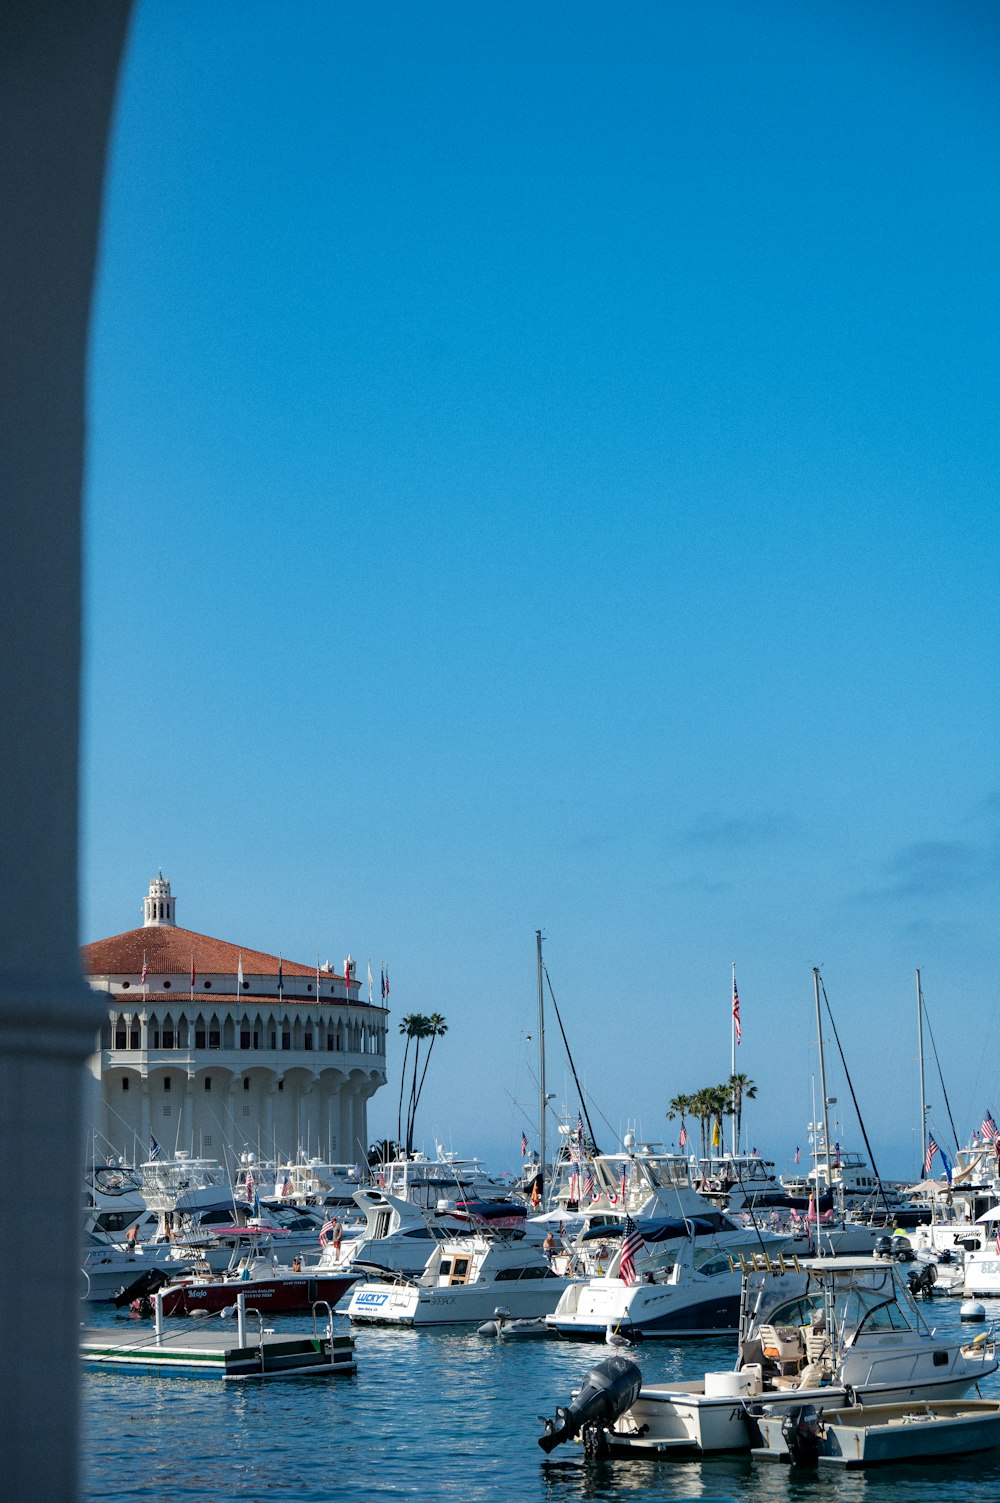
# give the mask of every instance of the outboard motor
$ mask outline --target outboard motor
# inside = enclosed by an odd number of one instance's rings
[[[892,1239],[888,1236],[880,1236],[875,1242],[873,1248],[873,1256],[881,1258],[887,1258],[892,1256]]]
[[[576,1437],[580,1432],[593,1427],[586,1437],[588,1454],[606,1453],[606,1440],[602,1446],[599,1437],[637,1399],[642,1383],[642,1373],[636,1364],[623,1356],[613,1355],[599,1363],[588,1372],[578,1395],[567,1407],[559,1406],[554,1420],[542,1418],[546,1428],[538,1443],[547,1454],[560,1444]]]
[[[117,1309],[129,1306],[133,1301],[141,1300],[154,1293],[170,1281],[170,1275],[163,1270],[155,1267],[144,1270],[137,1279],[119,1289],[113,1298],[113,1303]]]
[[[818,1465],[819,1451],[819,1434],[820,1422],[818,1412],[812,1404],[792,1408],[782,1421],[781,1433],[786,1445],[792,1466],[811,1467]]]
[[[916,1255],[908,1238],[902,1235],[894,1235],[891,1240],[892,1257],[899,1263],[915,1261]]]
[[[937,1277],[936,1269],[933,1263],[926,1263],[920,1269],[914,1268],[907,1271],[907,1279],[910,1293],[915,1296],[928,1297],[932,1296]]]

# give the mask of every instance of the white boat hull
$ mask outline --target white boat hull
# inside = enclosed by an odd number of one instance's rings
[[[976,1453],[1000,1446],[1000,1404],[994,1401],[956,1401],[915,1404],[865,1404],[847,1409],[821,1410],[818,1463],[852,1468]],[[753,1449],[755,1458],[791,1461],[782,1427],[785,1415],[771,1414],[757,1416],[763,1447]]]

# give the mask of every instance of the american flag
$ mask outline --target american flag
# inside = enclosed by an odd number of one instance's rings
[[[998,1137],[998,1130],[997,1125],[990,1111],[988,1110],[983,1120],[981,1131],[982,1136],[985,1141],[995,1145]]]
[[[148,969],[146,953],[144,952],[141,976],[141,985],[145,986],[147,979]]]
[[[253,1199],[255,1182],[252,1173],[248,1170],[246,1175],[245,1184],[245,1192],[247,1201],[252,1203]]]
[[[732,1013],[737,1046],[741,1043],[741,1029],[740,1006],[734,971],[733,986],[733,996]]]
[[[286,1177],[281,1192],[282,1197],[289,1196],[294,1193],[294,1188],[290,1177]]]
[[[522,1132],[521,1139],[521,1154],[523,1159],[528,1154],[528,1141],[526,1135]]]
[[[679,1148],[683,1149],[686,1145],[688,1139],[688,1135],[685,1123],[682,1118],[678,1139]]]
[[[582,1119],[582,1114],[578,1112],[578,1120],[576,1128],[576,1142],[579,1144],[583,1143],[584,1131]]]
[[[319,1233],[319,1244],[325,1247],[328,1243],[335,1226],[335,1219],[331,1217],[326,1220]]]
[[[939,1148],[932,1134],[928,1139],[924,1162],[924,1171],[925,1175],[929,1173],[932,1161]]]
[[[621,1181],[620,1194],[623,1205],[626,1199],[628,1176],[628,1166],[623,1163],[621,1173]]]
[[[635,1270],[634,1259],[637,1254],[645,1250],[645,1244],[636,1224],[630,1216],[626,1215],[624,1223],[619,1272],[623,1282],[630,1285],[635,1282]]]
[[[794,1162],[797,1166],[800,1162],[801,1153],[800,1146],[797,1146],[795,1150]]]
[[[592,1167],[588,1165],[585,1170],[583,1190],[585,1196],[593,1196],[595,1191],[595,1184]]]

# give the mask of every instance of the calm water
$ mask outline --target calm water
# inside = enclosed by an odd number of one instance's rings
[[[85,1373],[83,1381],[84,1497],[90,1503],[149,1503],[149,1499],[318,1503],[336,1499],[520,1500],[524,1503],[578,1503],[578,1499],[634,1503],[657,1499],[737,1500],[741,1503],[894,1503],[933,1496],[936,1503],[961,1503],[1000,1496],[1000,1451],[962,1461],[880,1470],[869,1474],[826,1471],[810,1476],[737,1458],[698,1462],[585,1462],[576,1446],[561,1447],[547,1460],[536,1443],[540,1414],[552,1414],[593,1363],[608,1354],[605,1346],[544,1340],[500,1343],[468,1334],[361,1331],[357,1333],[358,1373],[353,1377],[250,1384]],[[646,1343],[634,1355],[648,1382],[695,1375],[732,1365],[733,1342]],[[958,1328],[958,1301],[940,1299],[923,1309],[938,1328]],[[118,1324],[109,1309],[91,1305],[86,1324]],[[279,1329],[311,1329],[311,1320],[286,1316]],[[1000,1398],[1000,1381],[994,1376],[984,1386],[984,1396]],[[1000,1303],[989,1304],[989,1317],[1000,1319]]]

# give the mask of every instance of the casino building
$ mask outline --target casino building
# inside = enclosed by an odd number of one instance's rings
[[[303,1155],[331,1162],[357,1163],[368,1147],[367,1102],[385,1081],[387,1008],[363,1000],[350,956],[339,974],[329,965],[310,967],[179,927],[170,882],[160,874],[150,885],[141,927],[82,947],[82,962],[91,987],[107,995],[108,1009],[97,1054],[92,1058],[86,1118],[98,1133],[98,1149],[137,1163],[147,1157],[151,1135],[168,1155],[178,1149],[220,1161],[251,1150],[260,1159],[294,1160]]]

